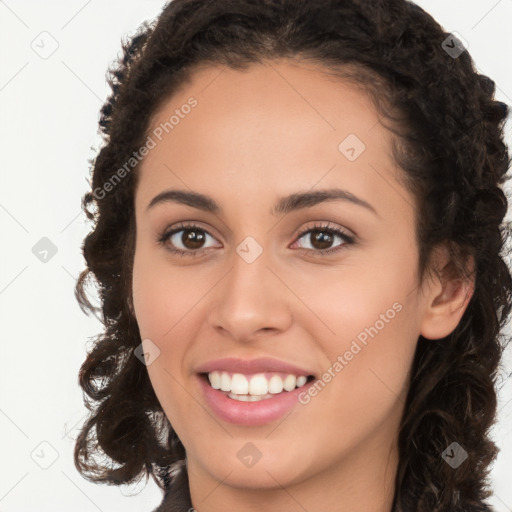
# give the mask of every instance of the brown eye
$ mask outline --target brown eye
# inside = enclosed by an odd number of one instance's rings
[[[198,250],[201,251],[214,246],[211,242],[215,240],[213,236],[203,229],[196,225],[185,226],[181,225],[172,230],[168,230],[158,237],[158,242],[166,247],[166,249],[173,253],[177,253],[181,255],[194,255]],[[210,239],[210,247],[207,245],[208,239]]]
[[[314,226],[299,233],[296,244],[299,240],[304,239],[307,243],[302,242],[302,248],[311,253],[323,254],[332,253],[339,251],[354,243],[354,237],[344,232],[337,228],[318,225],[319,226]]]
[[[316,249],[320,249],[320,250],[329,248],[333,242],[334,238],[329,232],[321,231],[311,232],[310,235],[311,245]]]
[[[205,233],[199,230],[195,229],[187,229],[182,231],[182,235],[180,241],[186,248],[191,249],[200,249],[205,240]]]

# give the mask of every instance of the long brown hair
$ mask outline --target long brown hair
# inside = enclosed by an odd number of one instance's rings
[[[77,438],[74,463],[85,478],[119,485],[149,474],[163,487],[168,466],[185,458],[184,449],[161,408],[150,383],[146,368],[133,354],[141,339],[130,305],[135,226],[134,206],[137,166],[114,183],[115,174],[145,142],[151,116],[200,64],[218,64],[244,70],[253,63],[279,58],[310,60],[360,85],[371,96],[396,135],[394,155],[417,202],[417,237],[421,278],[427,272],[430,252],[437,244],[447,243],[452,255],[452,273],[465,277],[468,256],[475,261],[475,292],[456,330],[438,342],[419,338],[411,375],[410,387],[399,434],[399,467],[396,477],[394,511],[459,511],[488,497],[488,468],[498,452],[488,433],[496,418],[496,377],[505,341],[500,333],[512,308],[512,277],[503,257],[507,232],[502,227],[508,204],[502,188],[511,160],[502,133],[509,108],[494,98],[495,82],[477,72],[470,56],[432,17],[407,0],[176,0],[167,4],[155,23],[145,23],[123,46],[123,55],[110,71],[111,94],[101,109],[102,148],[92,162],[92,188],[83,198],[83,209],[94,224],[82,247],[87,266],[76,283],[76,296],[84,310],[93,311],[86,290],[90,277],[99,291],[104,330],[94,341],[78,377],[91,413]],[[454,440],[470,454],[466,462],[454,470],[440,456]]]

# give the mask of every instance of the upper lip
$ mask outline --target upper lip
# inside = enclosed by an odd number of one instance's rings
[[[215,371],[224,371],[234,373],[248,374],[253,374],[269,372],[278,372],[290,374],[298,376],[305,376],[314,375],[311,371],[280,360],[268,357],[257,358],[251,360],[232,357],[209,361],[195,368],[197,373],[209,373]]]

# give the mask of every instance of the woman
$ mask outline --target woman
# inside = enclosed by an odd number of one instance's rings
[[[501,186],[511,161],[502,137],[508,106],[494,99],[494,82],[476,73],[465,47],[416,5],[405,1],[175,0],[167,5],[154,25],[145,24],[127,46],[111,78],[112,93],[102,110],[100,125],[105,142],[94,162],[91,192],[84,197],[84,209],[95,223],[83,246],[88,267],[77,282],[77,299],[90,310],[85,288],[89,275],[99,284],[105,328],[80,370],[80,381],[92,412],[76,443],[75,464],[86,478],[120,485],[150,474],[166,492],[159,510],[260,510],[489,511],[487,471],[498,450],[488,435],[497,411],[494,380],[502,352],[500,333],[511,309],[512,277],[501,255],[506,237],[501,225],[508,206]]]

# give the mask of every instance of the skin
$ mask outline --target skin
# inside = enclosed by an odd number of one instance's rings
[[[221,67],[203,67],[154,114],[149,132],[164,122],[193,95],[199,104],[147,154],[140,167],[135,200],[137,232],[133,274],[133,304],[142,340],[150,339],[161,353],[147,368],[153,386],[166,414],[186,448],[192,503],[199,512],[267,510],[271,511],[391,511],[398,457],[396,440],[418,335],[433,339],[444,337],[455,329],[471,296],[473,283],[430,277],[420,286],[418,279],[418,251],[414,236],[415,200],[398,180],[400,173],[391,156],[391,135],[379,122],[379,115],[365,94],[350,84],[328,77],[318,65],[281,60],[252,66],[243,72]],[[235,356],[249,359],[270,356],[313,370],[319,376],[328,370],[365,328],[374,325],[396,302],[402,307],[307,405],[297,404],[288,417],[256,428],[228,424],[210,413],[193,372],[198,365],[221,357]],[[332,200],[277,216],[269,212],[279,198],[293,193],[340,187],[369,203],[377,213],[346,200]],[[194,256],[178,256],[156,241],[159,233],[182,222],[194,223],[209,234]],[[156,194],[169,189],[191,190],[211,196],[223,209],[217,215],[171,201],[147,207]],[[298,230],[312,227],[318,221],[353,235],[356,243],[348,245],[336,235],[330,245],[316,245],[311,233],[298,238]],[[356,134],[367,148],[351,162],[337,148],[348,134]],[[248,235],[254,238],[264,251],[250,264],[235,251]],[[236,454],[250,440],[262,454],[260,461],[248,469]],[[449,260],[442,246],[434,254],[433,263],[441,269]],[[320,248],[342,248],[328,255],[312,254]],[[180,233],[172,239],[184,250]]]

